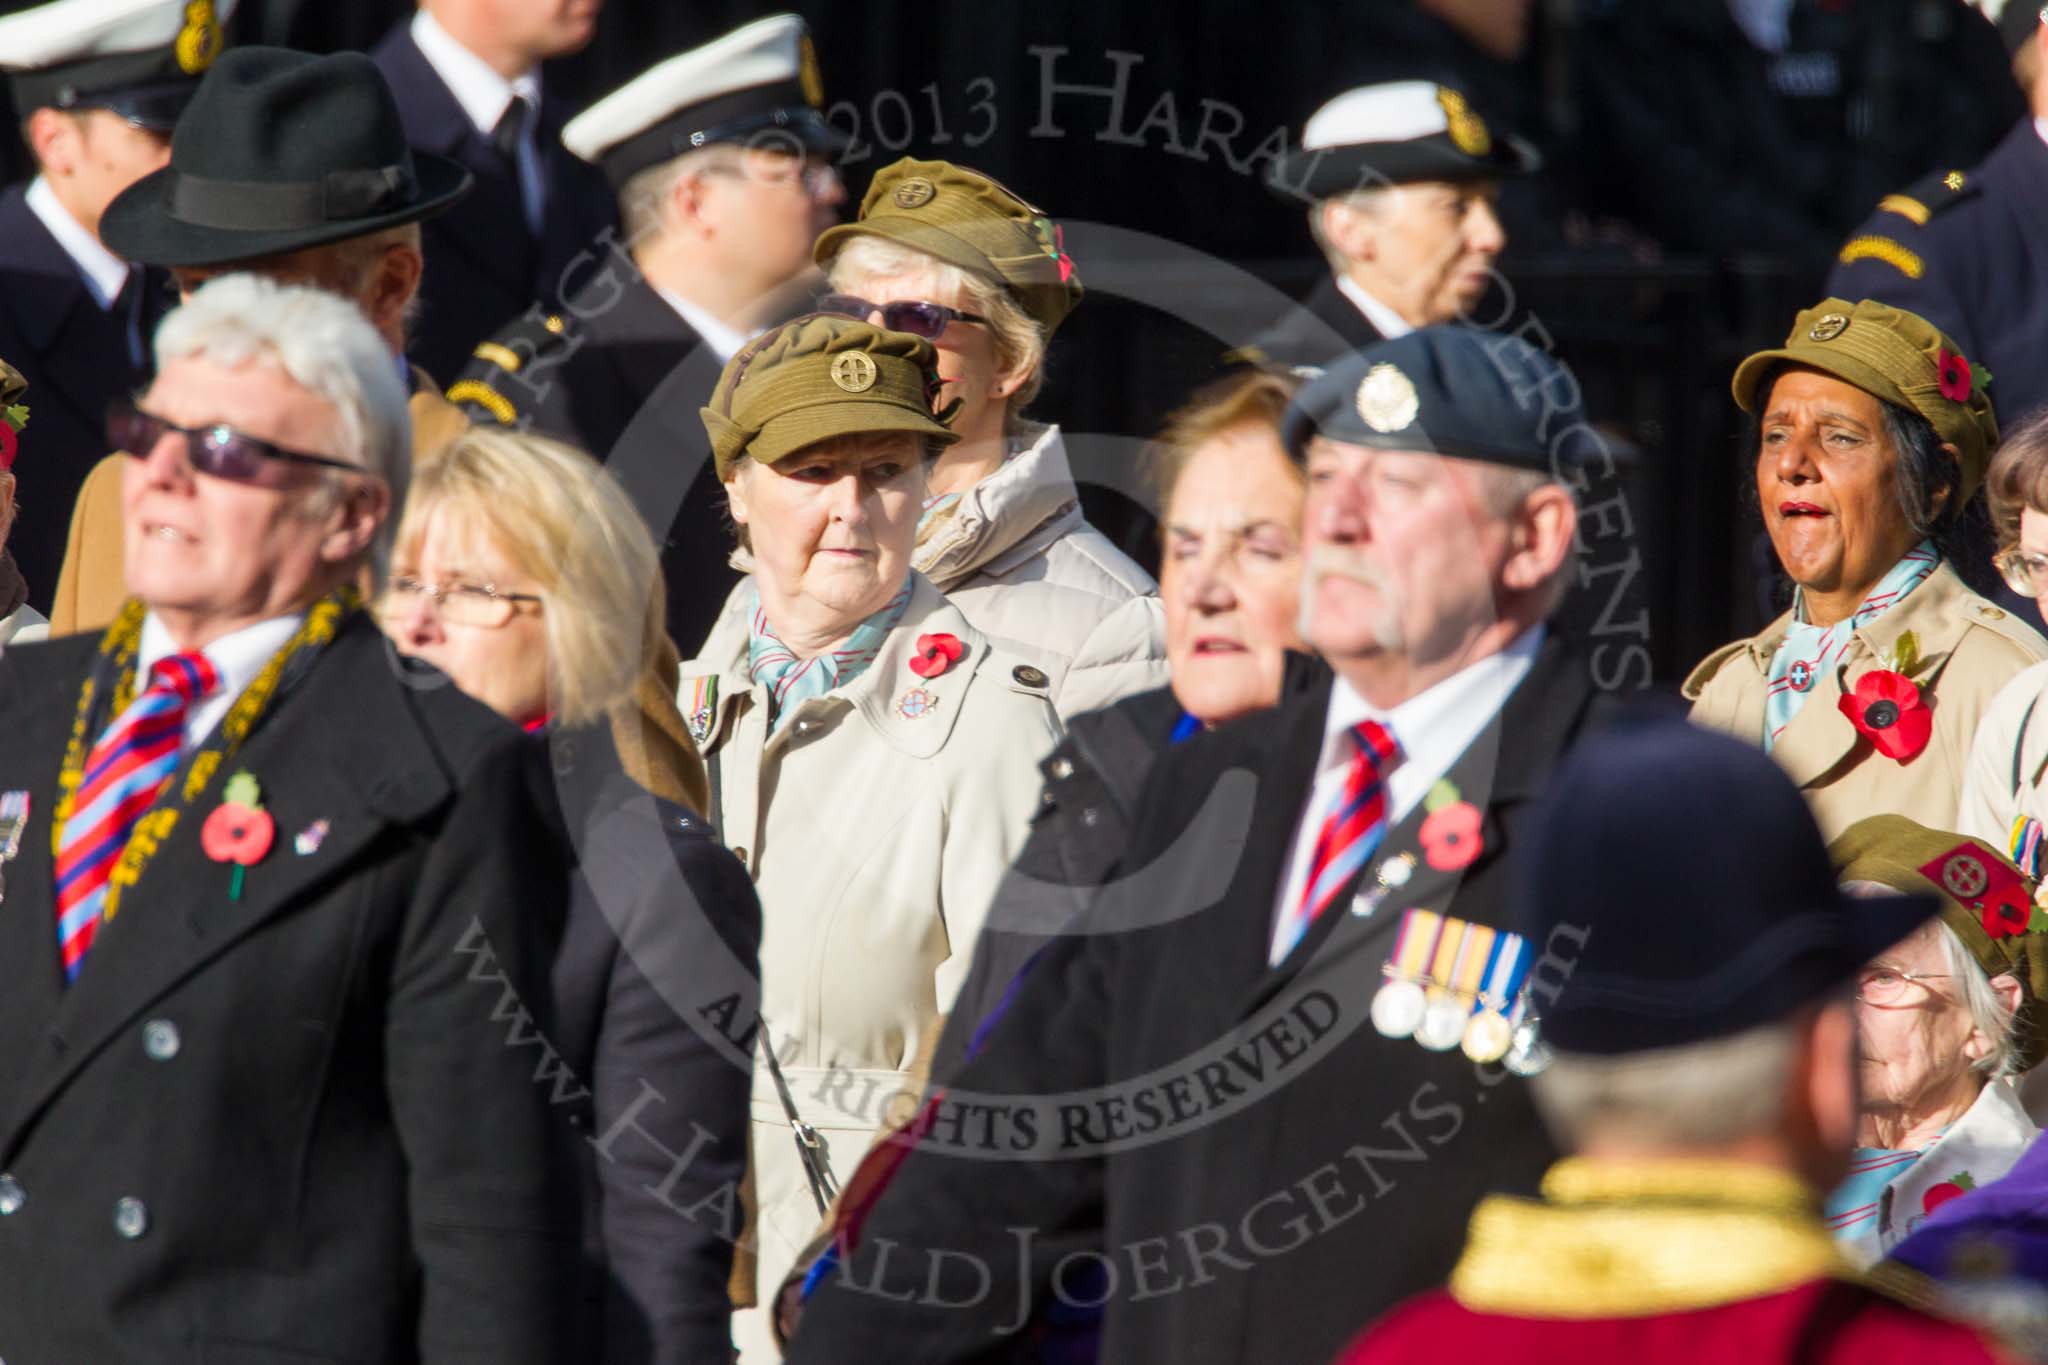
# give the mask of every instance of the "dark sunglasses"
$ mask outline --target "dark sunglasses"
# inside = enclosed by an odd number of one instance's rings
[[[850,294],[832,293],[819,299],[818,308],[822,312],[866,319],[879,312],[886,329],[933,340],[940,336],[952,321],[989,325],[987,318],[927,301],[899,301],[880,305]]]
[[[168,433],[184,437],[186,459],[196,471],[224,480],[276,488],[286,482],[286,465],[294,464],[335,469],[361,475],[369,472],[353,463],[288,450],[223,424],[187,429],[140,410],[131,401],[117,400],[109,405],[106,421],[106,437],[111,448],[145,459]]]

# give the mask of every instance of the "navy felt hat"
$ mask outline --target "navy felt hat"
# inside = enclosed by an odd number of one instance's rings
[[[1394,450],[1428,452],[1562,474],[1573,468],[1621,457],[1585,421],[1576,380],[1563,364],[1513,336],[1457,324],[1438,324],[1374,344],[1337,359],[1298,392],[1282,419],[1281,436],[1291,457],[1301,462],[1309,439],[1319,434],[1335,441]]]
[[[1612,1055],[1709,1041],[1776,1021],[1844,986],[1863,965],[1937,913],[1931,895],[1858,899],[1839,890],[1826,845],[1799,790],[1776,763],[1755,746],[1680,722],[1661,720],[1614,730],[1586,742],[1559,769],[1536,819],[1516,904],[1517,928],[1545,960],[1530,987],[1545,1041],[1561,1052]]]

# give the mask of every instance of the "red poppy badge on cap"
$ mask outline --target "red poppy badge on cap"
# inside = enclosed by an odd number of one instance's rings
[[[1920,866],[1919,871],[1962,904],[1978,913],[1985,932],[1994,939],[2016,935],[2026,930],[2033,908],[2023,877],[2002,861],[1985,855],[1975,846],[1965,842]]]
[[[1971,365],[1962,355],[1941,348],[1937,354],[1938,377],[1939,389],[1943,397],[1958,403],[1968,402],[1973,391],[1974,383]]]

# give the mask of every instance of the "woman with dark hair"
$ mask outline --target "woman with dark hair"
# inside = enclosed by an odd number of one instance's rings
[[[1762,744],[1798,781],[1830,837],[1866,815],[1901,814],[1938,829],[1951,822],[1977,724],[2000,688],[2048,651],[2033,630],[1967,588],[1948,562],[1942,544],[1980,483],[1998,436],[1984,376],[1939,330],[1915,315],[1871,301],[1828,300],[1800,314],[1784,346],[1747,357],[1733,376],[1734,401],[1754,419],[1749,445],[1764,523],[1780,563],[1797,586],[1791,608],[1758,635],[1726,645],[1701,662],[1682,686],[1697,721]]]

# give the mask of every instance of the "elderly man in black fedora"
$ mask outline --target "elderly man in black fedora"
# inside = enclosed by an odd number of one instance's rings
[[[567,902],[562,853],[526,783],[532,741],[459,692],[398,667],[357,586],[382,574],[409,471],[406,404],[387,349],[355,308],[324,291],[237,274],[207,284],[158,329],[154,383],[108,421],[123,449],[129,603],[105,632],[7,649],[0,668],[0,867],[0,1357],[21,1363],[240,1360],[559,1362],[567,1361],[580,1237],[574,1159],[546,1082],[550,946]]]
[[[169,269],[184,292],[216,274],[245,270],[326,289],[354,301],[394,354],[412,392],[415,455],[429,455],[467,424],[426,371],[402,359],[423,276],[422,221],[446,211],[467,194],[472,178],[452,160],[408,149],[392,94],[375,66],[360,54],[313,55],[275,48],[245,47],[227,53],[204,80],[174,132],[169,165],[139,181],[107,207],[101,231],[127,257]],[[79,495],[51,621],[57,633],[98,628],[110,621],[123,596],[117,454],[96,466]]]
[[[33,179],[0,192],[0,354],[19,367],[36,394],[36,439],[33,454],[18,467],[22,513],[8,551],[19,563],[32,605],[47,612],[57,584],[71,506],[94,463],[102,454],[105,405],[146,379],[149,338],[167,305],[164,276],[107,245],[101,233],[104,210],[132,181],[164,165],[171,130],[209,65],[219,56],[236,1],[192,5],[183,0],[55,0],[0,17],[0,74],[8,78],[15,118],[36,166]]]
[[[1513,923],[1526,941],[1556,945],[1561,969],[1539,987],[1550,1065],[1532,1081],[1540,1111],[1569,1156],[1544,1173],[1540,1198],[1504,1183],[1473,1212],[1469,1241],[1447,1285],[1398,1308],[1343,1356],[1339,1365],[1436,1365],[1444,1361],[1582,1362],[1586,1365],[1718,1365],[1729,1360],[1986,1365],[2008,1359],[1969,1328],[1925,1313],[1852,1274],[1822,1215],[1822,1196],[1848,1173],[1858,1120],[1858,1008],[1893,950],[1936,913],[1933,895],[1864,895],[1836,885],[1827,847],[1796,786],[1754,747],[1670,720],[1594,740],[1562,768],[1533,822]]]
[[[1051,943],[998,1018],[952,1022],[981,1033],[839,1270],[815,1289],[789,1358],[797,1363],[978,1361],[1021,1322],[1101,1308],[1101,1359],[1182,1364],[1328,1360],[1365,1317],[1441,1280],[1455,1258],[1468,1211],[1492,1182],[1536,1179],[1552,1159],[1522,1074],[1542,1066],[1542,1043],[1522,990],[1542,952],[1508,932],[1513,857],[1553,764],[1597,718],[1586,664],[1546,623],[1571,570],[1576,484],[1603,456],[1581,420],[1565,370],[1515,340],[1439,325],[1346,357],[1298,393],[1283,425],[1288,449],[1306,463],[1304,632],[1335,673],[1270,710],[1164,750],[1144,788],[1128,853],[1070,933]]]
[[[1243,353],[1283,365],[1317,368],[1346,351],[1406,334],[1418,327],[1468,318],[1492,282],[1492,269],[1508,240],[1495,206],[1499,182],[1535,172],[1541,160],[1529,143],[1490,126],[1459,90],[1418,79],[1356,87],[1328,101],[1306,121],[1299,149],[1274,164],[1267,187],[1281,199],[1305,208],[1311,236],[1330,270],[1307,296]]]

